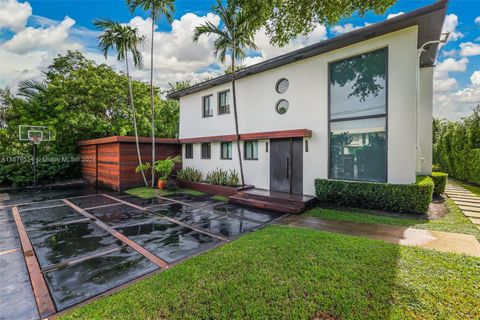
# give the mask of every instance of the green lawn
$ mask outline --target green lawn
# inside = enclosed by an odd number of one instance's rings
[[[269,226],[209,252],[191,259],[159,274],[144,280],[113,295],[76,309],[59,319],[294,319],[306,319],[325,314],[341,319],[472,319],[480,317],[480,259],[476,258],[411,247],[406,247],[363,238],[290,227]]]
[[[155,197],[156,195],[160,196],[164,196],[177,193],[186,193],[194,195],[203,195],[204,193],[198,191],[187,189],[183,189],[181,188],[174,191],[161,190],[156,188],[144,187],[138,187],[136,188],[130,189],[125,191],[126,193],[140,197],[146,199]]]
[[[378,224],[382,224],[405,227],[410,227],[420,229],[424,229],[474,235],[480,241],[480,230],[473,225],[463,214],[459,208],[455,204],[452,200],[447,199],[446,203],[449,213],[443,218],[435,220],[411,219],[396,217],[376,215],[354,210],[315,208],[304,213],[304,215],[317,217],[331,220],[348,221],[364,223]]]

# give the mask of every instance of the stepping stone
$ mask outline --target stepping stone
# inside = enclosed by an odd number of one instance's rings
[[[459,206],[471,206],[480,208],[480,204],[479,202],[475,202],[462,200],[455,200],[455,203]]]
[[[480,225],[480,218],[469,218],[472,223],[478,225]]]
[[[458,195],[473,196],[474,196],[471,192],[467,192],[453,191],[446,191],[447,194]]]
[[[476,212],[480,213],[480,207],[476,206],[469,206],[459,205],[459,208],[464,211],[467,211]]]
[[[480,220],[480,212],[466,211],[464,211],[464,215],[470,218],[479,218]]]
[[[454,200],[465,201],[476,202],[480,203],[480,199],[479,197],[475,197],[459,196],[451,196],[450,198]]]

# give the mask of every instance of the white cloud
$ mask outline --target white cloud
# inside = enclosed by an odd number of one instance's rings
[[[362,26],[354,26],[353,24],[349,23],[348,23],[344,25],[337,25],[330,28],[330,30],[333,34],[338,35],[339,35],[350,32],[357,29],[362,28]]]
[[[480,16],[476,17],[474,21],[476,24],[480,24]]]
[[[457,56],[458,52],[456,49],[452,49],[448,51],[443,50],[442,52],[443,56],[448,57],[453,57]]]
[[[466,57],[459,60],[456,60],[452,58],[448,58],[443,61],[437,64],[434,74],[434,91],[437,93],[443,93],[451,91],[458,88],[458,84],[455,78],[450,77],[450,72],[465,72],[467,69],[467,65],[469,61]]]
[[[28,27],[20,31],[4,44],[4,47],[8,50],[15,53],[24,54],[36,50],[61,50],[72,49],[77,50],[83,47],[77,43],[73,43],[68,41],[69,32],[71,27],[75,24],[75,20],[68,17],[66,17],[61,23],[44,28],[40,28]]]
[[[26,25],[27,20],[31,16],[32,12],[32,8],[28,2],[20,3],[16,0],[0,0],[0,29],[5,28],[9,29],[15,32],[22,30]]]
[[[436,72],[462,72],[466,71],[467,65],[469,61],[467,58],[463,58],[459,60],[455,60],[454,58],[448,58],[443,61],[437,64],[437,65],[435,69]]]
[[[460,45],[461,51],[460,49],[460,54],[463,56],[471,56],[480,55],[480,44],[475,43],[471,42],[467,42],[465,43],[461,43]]]
[[[471,84],[462,89],[445,93],[438,93],[434,95],[434,117],[447,118],[453,120],[458,120],[470,114],[473,107],[480,104],[480,70],[478,70],[473,72],[470,78]]]
[[[458,26],[459,22],[458,21],[458,16],[454,14],[450,14],[445,17],[444,25],[443,26],[442,33],[449,32],[450,32],[450,35],[448,41],[455,41],[459,39],[464,37],[463,33],[460,33],[462,32],[456,30]]]
[[[476,85],[480,85],[480,71],[478,70],[473,72],[470,78],[472,84]]]
[[[405,13],[403,12],[399,12],[397,13],[392,13],[387,16],[387,20],[403,14]]]

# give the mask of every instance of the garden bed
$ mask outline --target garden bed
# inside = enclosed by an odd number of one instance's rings
[[[228,197],[234,195],[238,192],[241,187],[234,187],[228,186],[216,185],[200,182],[194,182],[178,180],[178,186],[182,188],[192,189],[206,193]]]

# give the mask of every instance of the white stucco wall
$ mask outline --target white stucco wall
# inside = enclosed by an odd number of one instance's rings
[[[421,150],[420,156],[421,158],[421,169],[419,174],[426,175],[430,175],[432,166],[432,132],[433,120],[432,116],[433,112],[433,67],[421,68],[419,75],[419,119],[418,117],[419,125],[418,129],[419,139],[419,143]]]
[[[411,183],[415,181],[415,106],[417,26],[367,40],[350,46],[244,78],[237,81],[237,101],[240,132],[244,133],[294,129],[310,129],[313,133],[309,141],[309,152],[303,152],[304,166],[303,188],[305,194],[314,194],[314,178],[328,178],[328,63],[334,61],[385,47],[388,49],[388,183]],[[225,84],[180,98],[180,138],[190,138],[234,134],[234,125],[233,112],[227,115],[218,115],[217,104],[217,92],[230,88],[230,84]],[[260,188],[269,188],[269,154],[265,153],[265,145],[259,144],[259,161],[245,161],[246,183],[253,184]],[[195,167],[204,171],[219,167],[227,168],[238,165],[236,160],[220,160],[219,143],[212,143],[212,160],[200,160],[200,144],[194,145],[194,160],[186,159],[184,165]],[[213,94],[214,117],[202,118],[201,96]],[[290,105],[288,112],[281,116],[275,112],[275,103],[282,98],[288,100]],[[288,78],[290,88],[283,94],[278,94],[275,90],[275,84],[281,78]]]

